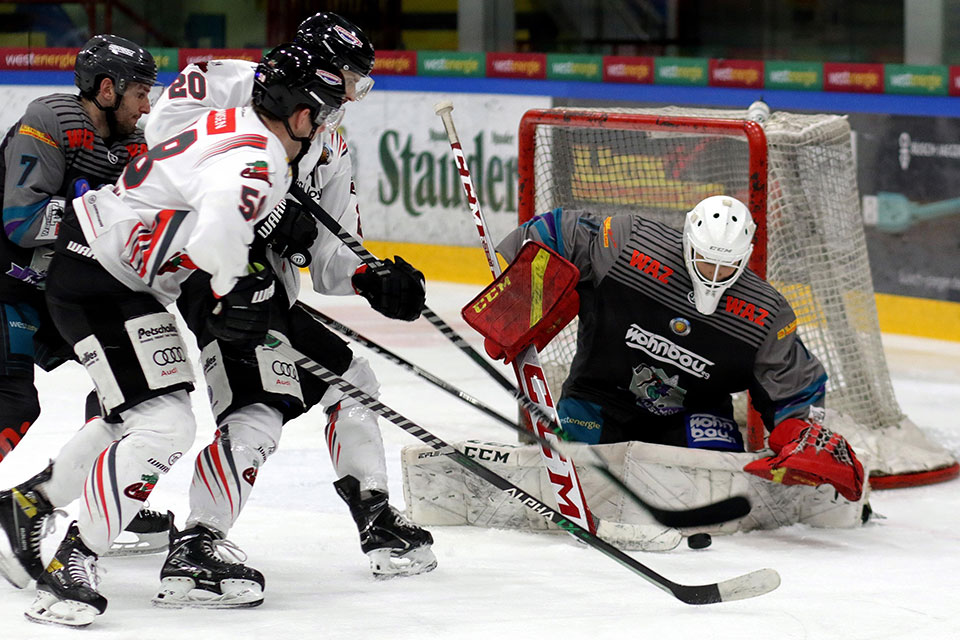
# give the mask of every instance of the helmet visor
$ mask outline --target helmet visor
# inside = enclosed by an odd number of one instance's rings
[[[358,101],[362,100],[373,87],[374,81],[370,76],[361,74],[347,69],[342,69],[342,73],[346,82],[346,100]]]
[[[340,124],[344,115],[344,111],[343,107],[333,107],[324,103],[317,111],[313,122],[320,128],[328,131],[335,130]]]

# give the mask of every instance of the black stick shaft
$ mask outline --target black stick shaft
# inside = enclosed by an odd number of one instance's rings
[[[372,411],[398,426],[437,451],[449,457],[455,462],[488,482],[530,509],[645,579],[655,586],[688,604],[708,604],[729,600],[753,597],[769,592],[779,586],[779,576],[772,569],[763,569],[718,583],[692,586],[678,584],[666,578],[603,540],[588,530],[567,519],[536,498],[450,445],[428,431],[362,391],[298,351],[274,334],[269,334],[266,344],[292,359],[300,367],[341,391]]]

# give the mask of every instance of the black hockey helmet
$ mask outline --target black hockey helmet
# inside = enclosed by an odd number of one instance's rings
[[[95,98],[102,77],[108,77],[113,81],[118,98],[123,95],[130,83],[140,83],[152,86],[156,83],[157,69],[152,53],[128,39],[109,34],[101,34],[93,37],[86,43],[77,55],[75,63],[75,83],[84,97]]]
[[[330,12],[320,12],[304,20],[298,27],[294,42],[315,50],[316,54],[331,61],[344,71],[356,73],[359,77],[356,81],[354,91],[356,100],[362,99],[373,85],[373,80],[369,77],[375,63],[375,51],[373,45],[361,29],[337,14]]]
[[[275,118],[285,122],[289,116],[304,106],[310,109],[315,125],[325,125],[329,128],[336,128],[343,114],[342,105],[345,95],[345,86],[341,72],[334,64],[314,55],[308,50],[296,44],[284,43],[266,53],[256,68],[252,97],[254,106]]]

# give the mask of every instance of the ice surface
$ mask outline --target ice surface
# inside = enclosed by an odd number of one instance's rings
[[[757,599],[696,607],[685,605],[594,550],[563,536],[454,527],[433,527],[438,568],[427,575],[375,582],[360,551],[356,528],[331,484],[335,480],[323,440],[323,414],[318,410],[287,425],[280,448],[259,473],[253,498],[230,534],[267,578],[265,603],[257,609],[229,611],[161,610],[150,606],[163,556],[102,559],[102,591],[110,606],[87,631],[93,639],[190,638],[196,640],[251,638],[415,639],[491,638],[692,639],[747,640],[960,638],[960,483],[873,493],[872,506],[883,517],[858,530],[821,530],[798,525],[775,531],[715,537],[710,548],[695,552],[683,545],[669,553],[632,554],[660,574],[684,584],[710,583],[769,566],[781,573],[782,587]],[[899,402],[909,416],[960,455],[960,344],[890,336],[884,340]],[[358,298],[304,297],[328,314],[508,415],[514,414],[513,400],[423,319],[411,324],[385,320]],[[472,438],[514,442],[514,434],[476,410],[359,346],[356,351],[371,360],[380,378],[384,402],[448,442]],[[50,374],[38,373],[43,415],[18,448],[0,465],[0,486],[7,487],[40,470],[79,425],[89,380],[80,366],[72,363]],[[158,486],[151,498],[151,508],[174,510],[181,525],[187,513],[187,494],[195,453],[213,437],[213,422],[203,393],[194,393],[199,425],[197,444]],[[22,616],[35,590],[19,591],[0,581],[0,639],[67,638],[71,630],[32,624]],[[428,305],[478,347],[458,313],[479,287],[430,282]],[[394,425],[382,423],[394,505],[402,506],[398,450],[418,441]]]

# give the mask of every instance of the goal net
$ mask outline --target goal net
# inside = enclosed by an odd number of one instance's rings
[[[729,194],[749,205],[758,227],[750,267],[771,282],[789,301],[798,317],[798,332],[807,347],[821,360],[828,374],[826,405],[852,418],[861,428],[845,435],[870,461],[872,485],[877,488],[923,484],[955,477],[960,467],[948,452],[931,441],[901,412],[894,395],[881,342],[862,220],[850,128],[846,117],[774,112],[762,126],[748,119],[746,110],[716,110],[670,107],[657,109],[552,109],[528,111],[521,122],[519,140],[519,222],[556,207],[582,208],[603,215],[642,214],[682,229],[685,213],[706,196]],[[572,323],[539,355],[550,386],[557,393],[565,379],[576,347],[577,322]],[[744,419],[751,449],[763,448],[764,431],[758,415],[748,408]]]

